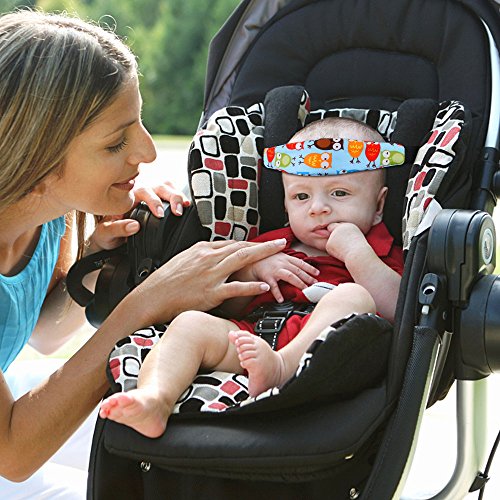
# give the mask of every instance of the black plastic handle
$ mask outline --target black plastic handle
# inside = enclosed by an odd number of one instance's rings
[[[75,262],[68,272],[66,279],[67,290],[70,295],[80,306],[85,307],[94,300],[94,294],[87,288],[83,284],[83,279],[88,273],[101,269],[114,255],[126,254],[126,244],[114,249],[108,250],[103,250],[87,256]]]

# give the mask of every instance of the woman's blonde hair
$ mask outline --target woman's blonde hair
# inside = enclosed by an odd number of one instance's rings
[[[64,14],[50,14],[28,9],[0,16],[0,212],[26,195],[49,174],[60,172],[70,142],[95,120],[112,102],[124,82],[137,73],[136,59],[126,45],[113,33],[98,26]],[[82,221],[82,213],[77,218]]]

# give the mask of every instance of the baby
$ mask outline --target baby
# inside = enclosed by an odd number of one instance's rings
[[[248,374],[250,395],[255,396],[271,387],[280,386],[293,375],[305,351],[324,328],[352,313],[377,313],[393,321],[403,265],[402,250],[396,245],[382,221],[386,193],[384,168],[372,170],[340,175],[311,176],[284,174],[285,207],[289,220],[289,227],[261,235],[257,241],[282,237],[288,239],[285,251],[244,268],[231,278],[239,280],[261,280],[268,283],[270,291],[254,298],[228,300],[222,305],[231,317],[240,317],[267,302],[281,301],[308,302],[306,290],[319,281],[328,283],[329,287],[310,314],[304,316],[292,315],[286,322],[278,340],[278,350],[274,351],[266,341],[254,333],[254,324],[244,318],[227,320],[199,311],[185,311],[175,318],[162,338],[146,358],[139,375],[137,389],[113,395],[103,401],[100,408],[100,416],[128,425],[148,437],[158,437],[164,432],[175,403],[192,381],[200,369]],[[343,118],[327,118],[312,123],[297,133],[290,142],[329,137],[355,138],[359,141],[384,141],[378,133],[363,123]]]

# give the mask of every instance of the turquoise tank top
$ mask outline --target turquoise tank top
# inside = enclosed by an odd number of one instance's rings
[[[0,274],[0,367],[4,372],[28,341],[36,325],[58,257],[61,239],[66,229],[64,216],[42,225],[39,240],[32,257],[27,265],[15,276],[4,276]]]

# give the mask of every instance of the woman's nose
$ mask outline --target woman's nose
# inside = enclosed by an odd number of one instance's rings
[[[151,163],[156,159],[157,155],[156,148],[153,141],[152,137],[141,123],[138,130],[137,129],[136,145],[135,149],[131,153],[130,163]]]

